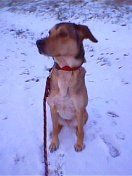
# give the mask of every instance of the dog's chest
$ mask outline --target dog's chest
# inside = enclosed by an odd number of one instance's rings
[[[72,100],[71,87],[72,89],[72,81],[74,76],[72,72],[67,72],[69,73],[64,72],[62,73],[57,75],[57,81],[56,79],[58,88],[59,91],[57,93],[56,90],[52,89],[49,97],[48,98],[48,103],[50,106],[54,106],[55,104],[57,111],[62,118],[65,119],[71,119],[75,117],[75,109],[74,104]]]
[[[65,72],[61,74],[59,74],[58,79],[58,84],[59,92],[60,96],[64,98],[64,97],[69,96],[71,87],[72,85],[73,76],[72,72],[65,73]]]
[[[69,119],[69,120],[74,118],[75,116],[75,108],[71,98],[68,96],[63,97],[58,94],[55,98],[54,96],[55,99],[54,100],[55,106],[56,104],[57,111],[61,117],[61,118],[65,119]]]
[[[63,96],[59,93],[54,96],[50,95],[47,100],[48,104],[52,107],[55,106],[57,111],[59,114],[61,118],[71,120],[69,119],[73,119],[75,116],[75,111],[76,113],[75,109],[72,99],[67,95],[68,96]]]

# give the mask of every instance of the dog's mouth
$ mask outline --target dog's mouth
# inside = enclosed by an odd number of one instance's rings
[[[50,54],[49,53],[45,48],[45,44],[44,40],[37,40],[36,43],[38,50],[39,54],[45,55],[46,56],[50,56],[55,57]]]
[[[54,55],[50,53],[49,52],[45,47],[45,42],[42,40],[37,40],[36,43],[38,50],[39,54],[40,54],[47,56],[54,57],[58,57],[61,55],[57,54],[59,55]]]
[[[44,54],[41,49],[38,48],[39,55],[40,54]]]

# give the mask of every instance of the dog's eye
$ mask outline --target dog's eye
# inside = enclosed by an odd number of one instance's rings
[[[59,36],[63,37],[67,37],[69,35],[65,32],[61,32],[60,31]]]

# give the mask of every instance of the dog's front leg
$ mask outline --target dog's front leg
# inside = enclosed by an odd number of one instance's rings
[[[84,125],[83,118],[84,110],[83,109],[79,109],[79,111],[78,109],[76,113],[77,123],[77,142],[74,147],[75,147],[75,151],[77,151],[78,152],[83,150],[84,148],[83,139],[84,141],[84,131],[83,127]]]
[[[51,107],[51,113],[53,128],[53,132],[52,141],[49,147],[51,153],[52,152],[53,152],[57,150],[59,146],[59,141],[58,137],[59,131],[58,116],[58,114],[55,106],[53,107]]]

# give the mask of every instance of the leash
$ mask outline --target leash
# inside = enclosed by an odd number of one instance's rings
[[[48,164],[47,148],[47,122],[46,107],[46,100],[49,95],[50,91],[50,79],[51,81],[50,75],[47,77],[46,83],[44,95],[43,102],[43,107],[44,123],[44,135],[43,139],[44,143],[44,156],[45,172],[45,176],[48,176],[49,175]],[[57,70],[70,71],[74,71],[80,68],[81,66],[76,67],[72,67],[72,68],[68,66],[62,67],[62,68],[56,63],[54,63],[54,66],[48,70],[50,74],[51,71],[52,71],[53,67],[57,69]]]
[[[45,176],[48,176],[49,174],[48,168],[48,164],[47,149],[47,122],[46,107],[46,98],[48,97],[50,90],[50,74],[47,78],[46,83],[45,92],[44,93],[43,104],[43,108],[44,122],[44,140],[43,138],[44,144],[44,157],[45,171]]]

